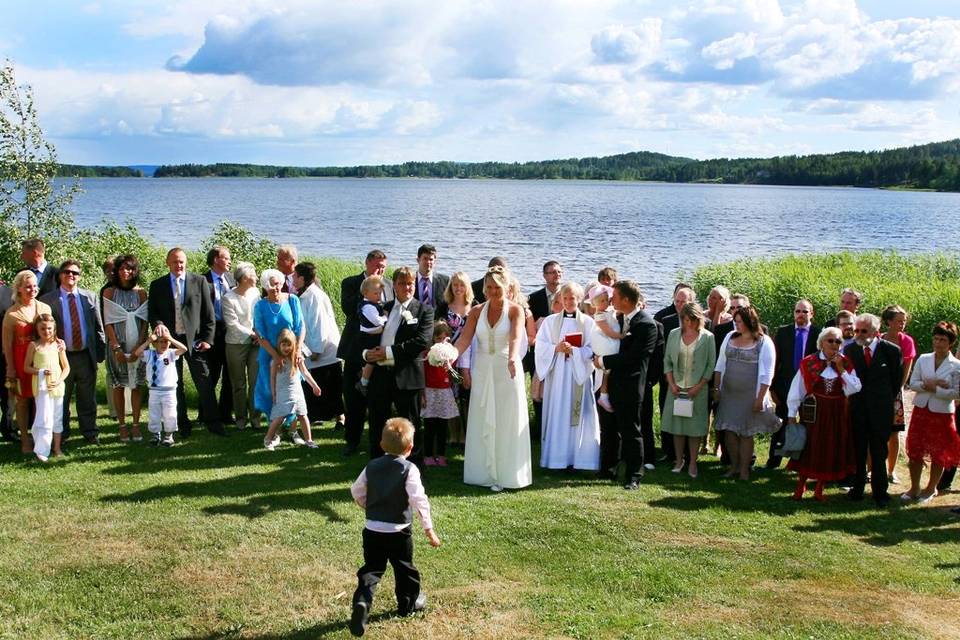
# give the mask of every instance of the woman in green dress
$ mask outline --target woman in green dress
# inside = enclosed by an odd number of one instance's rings
[[[666,342],[664,357],[664,372],[670,391],[663,412],[661,430],[663,434],[671,434],[674,439],[675,460],[674,473],[680,473],[684,465],[684,451],[689,453],[688,473],[693,479],[698,476],[697,461],[701,440],[707,435],[709,417],[708,386],[712,377],[716,359],[714,335],[705,328],[705,316],[698,303],[687,303],[680,310],[680,327],[671,331]]]

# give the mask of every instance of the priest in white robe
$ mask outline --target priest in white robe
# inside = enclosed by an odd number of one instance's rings
[[[536,374],[544,382],[540,466],[551,469],[599,470],[600,427],[594,394],[600,380],[600,371],[595,377],[590,342],[595,320],[579,311],[578,306],[583,297],[583,290],[577,283],[567,283],[559,290],[564,310],[544,318],[537,334],[535,348]]]

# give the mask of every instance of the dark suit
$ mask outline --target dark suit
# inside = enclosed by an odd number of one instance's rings
[[[390,347],[394,362],[392,366],[375,365],[369,384],[369,452],[371,459],[384,454],[379,445],[384,424],[388,418],[398,416],[410,420],[416,428],[413,452],[409,459],[419,465],[421,432],[419,425],[419,395],[424,386],[424,376],[422,354],[432,342],[433,322],[433,309],[415,299],[408,301],[407,309],[412,319],[407,321],[400,317],[394,342]],[[385,332],[393,320],[391,312],[398,303],[394,300],[383,306],[389,320]],[[358,344],[356,349],[362,353]]]
[[[341,308],[346,318],[336,356],[344,361],[342,380],[344,403],[345,426],[344,433],[348,447],[355,447],[359,445],[367,415],[367,398],[356,388],[364,363],[360,357],[359,343],[360,327],[357,311],[361,300],[360,287],[367,274],[362,273],[344,278],[341,283]],[[394,300],[394,293],[391,280],[384,278],[384,285],[382,301],[386,303]]]
[[[846,347],[845,354],[851,360],[862,385],[861,391],[849,397],[851,422],[855,444],[857,468],[856,476],[850,496],[855,499],[862,497],[866,481],[866,462],[868,449],[871,457],[871,487],[874,500],[883,505],[889,500],[887,470],[888,443],[894,419],[894,402],[901,387],[903,375],[901,350],[898,346],[885,340],[878,339],[869,367],[864,356],[864,348],[855,342]]]
[[[45,267],[44,271],[38,277],[38,298],[59,289],[60,284],[59,279],[59,270],[48,262]],[[24,268],[35,272],[32,268],[25,265]]]
[[[661,417],[663,416],[669,385],[663,372],[664,344],[654,356],[651,366],[651,373],[656,373],[656,379],[648,375],[649,380],[655,380],[659,381],[658,402]],[[669,336],[671,331],[680,327],[680,318],[672,304],[658,312],[662,316],[654,319],[662,324],[663,336]],[[661,453],[670,460],[675,460],[675,450],[673,438],[670,434],[664,435],[661,429]],[[674,313],[664,313],[671,309]]]
[[[528,298],[528,304],[535,321],[547,316],[551,315],[549,297],[545,287],[543,287],[530,294]]]
[[[210,369],[211,383],[215,389],[223,376],[218,406],[218,412],[221,420],[229,420],[233,412],[232,388],[226,363],[225,350],[225,339],[226,327],[222,318],[216,320],[215,336],[207,357]],[[221,296],[237,285],[231,273],[225,273],[221,276],[225,284]],[[210,287],[211,302],[216,308],[216,294],[213,284],[213,275],[211,271],[207,271],[204,275]],[[204,417],[200,416],[201,421],[204,421]]]
[[[210,376],[208,353],[195,350],[197,342],[204,342],[211,345],[215,342],[216,323],[209,284],[203,276],[188,271],[184,276],[184,289],[181,310],[184,333],[177,334],[172,281],[169,272],[150,283],[148,303],[148,318],[152,326],[164,325],[172,335],[189,349],[186,355],[176,360],[178,377],[177,392],[178,427],[184,437],[189,436],[192,428],[188,418],[184,389],[182,360],[187,359],[188,366],[199,396],[200,408],[199,415],[212,431],[222,430],[214,389]]]
[[[658,330],[652,317],[641,309],[632,317],[626,335],[621,339],[618,353],[601,358],[603,367],[609,370],[608,389],[610,400],[614,408],[621,448],[620,457],[626,462],[626,477],[628,482],[642,474],[644,448],[640,424],[640,409],[646,389],[646,380],[650,359],[656,349]],[[604,438],[601,434],[601,467],[608,470],[618,463],[615,438]]]
[[[421,275],[418,271],[416,278],[414,294],[414,298],[421,302],[426,302],[435,312],[444,300],[444,293],[449,283],[450,278],[448,276],[434,272],[431,279],[431,300],[424,301],[421,296]]]
[[[770,389],[776,399],[776,414],[785,424],[771,438],[767,468],[778,468],[783,458],[774,454],[775,449],[779,448],[783,441],[787,416],[787,398],[790,386],[798,370],[794,367],[794,357],[796,337],[796,324],[789,324],[778,328],[773,338],[776,356],[776,362],[773,378]],[[808,329],[805,346],[801,357],[815,353],[817,349],[817,341],[821,328],[815,325],[808,325]]]
[[[653,388],[659,381],[662,374],[665,343],[664,326],[658,321],[654,320],[657,327],[657,342],[649,363],[646,379],[645,388],[640,411],[640,419],[641,429],[644,445],[644,463],[654,464],[656,456],[655,434],[653,428],[653,407],[654,397]],[[665,439],[672,444],[673,439],[669,437]]]
[[[95,295],[92,291],[81,289],[76,291],[78,307],[83,322],[86,338],[82,348],[74,351],[71,343],[66,344],[70,373],[64,382],[63,423],[63,438],[68,438],[70,431],[70,401],[75,390],[79,428],[85,437],[92,438],[98,435],[96,423],[96,396],[97,364],[104,361],[105,353],[105,341],[103,325]],[[38,298],[50,307],[57,324],[57,336],[65,340],[65,328],[70,323],[69,306],[65,316],[60,297],[61,290],[58,288]]]
[[[483,277],[479,279],[472,282],[471,285],[474,297],[474,304],[481,304],[486,300],[484,292],[484,279]]]

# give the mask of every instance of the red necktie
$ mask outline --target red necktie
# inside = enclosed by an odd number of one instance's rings
[[[83,345],[82,340],[82,336],[79,313],[76,301],[76,295],[72,293],[68,295],[72,338],[72,350],[77,351],[81,350]]]
[[[864,356],[867,368],[871,365],[872,357],[872,353],[869,345],[864,347]]]

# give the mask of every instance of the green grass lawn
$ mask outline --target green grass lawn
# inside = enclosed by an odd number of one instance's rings
[[[940,497],[929,506],[876,510],[870,500],[854,505],[833,489],[826,504],[788,501],[794,480],[787,472],[758,473],[751,484],[722,480],[716,459],[707,456],[697,481],[663,467],[647,474],[640,491],[630,492],[584,475],[536,471],[532,488],[499,494],[463,485],[460,458],[447,469],[428,468],[425,480],[443,547],[432,550],[418,529],[415,554],[429,599],[429,614],[402,620],[393,616],[393,584],[390,571],[379,591],[368,636],[380,638],[910,638],[960,638],[960,519],[947,512],[960,501],[955,494]],[[327,426],[315,433],[321,448],[313,451],[287,444],[273,453],[261,448],[262,432],[242,432],[224,441],[198,429],[193,437],[168,450],[118,442],[115,425],[103,415],[103,445],[95,447],[71,441],[66,459],[46,465],[24,461],[14,444],[0,445],[0,638],[346,638],[349,604],[361,555],[362,511],[351,502],[348,487],[365,464],[365,457],[340,458],[340,438]]]

